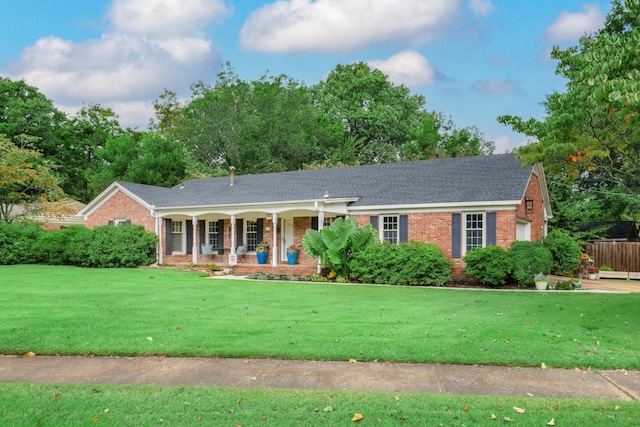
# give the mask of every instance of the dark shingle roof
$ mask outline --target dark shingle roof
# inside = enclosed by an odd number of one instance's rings
[[[230,186],[230,177],[224,177],[186,181],[182,189],[180,185],[170,188],[164,188],[138,184],[118,183],[149,204],[158,207],[206,206],[315,200],[321,199],[326,192],[332,198],[359,198],[351,206],[450,204],[470,202],[496,202],[522,199],[533,167],[523,167],[513,154],[442,159],[348,167],[236,176],[234,185]]]

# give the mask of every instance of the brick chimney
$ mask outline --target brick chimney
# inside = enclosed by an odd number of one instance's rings
[[[234,186],[235,176],[234,174],[235,168],[234,166],[230,166],[229,169],[230,182],[230,186]]]

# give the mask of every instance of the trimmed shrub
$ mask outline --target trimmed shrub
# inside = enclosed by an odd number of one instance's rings
[[[361,251],[355,254],[350,262],[351,278],[363,283],[398,285],[419,285],[442,286],[450,279],[451,275],[452,262],[445,257],[440,247],[431,243],[409,242],[396,245],[386,243],[369,245]]]
[[[35,244],[35,248],[41,256],[41,262],[51,265],[73,265],[77,263],[72,260],[71,254],[73,247],[71,243],[75,239],[77,235],[84,233],[88,235],[92,232],[85,227],[77,225],[57,231],[44,232]],[[77,261],[83,258],[82,251],[75,259]]]
[[[550,251],[539,242],[521,241],[514,241],[507,252],[511,260],[513,277],[519,287],[529,287],[534,285],[534,278],[535,274],[540,273],[549,274],[553,265],[553,259]]]
[[[484,286],[498,286],[506,284],[512,270],[511,260],[506,249],[498,246],[487,246],[487,247],[475,249],[465,254],[464,259],[466,266],[466,273],[478,280],[479,283]]]
[[[43,233],[39,224],[35,222],[8,223],[4,221],[0,221],[0,265],[23,264],[32,264],[37,263],[43,259],[35,247],[35,243]]]
[[[582,248],[569,234],[562,230],[558,229],[553,229],[543,240],[543,245],[551,252],[553,260],[552,273],[563,276],[571,276],[575,270],[579,269],[580,259],[582,252]]]
[[[90,242],[81,242],[85,237],[84,233],[80,234],[81,238],[78,243],[86,248],[86,252],[82,261],[82,266],[107,268],[122,267],[135,267],[152,264],[155,260],[156,246],[157,239],[155,234],[146,231],[142,225],[133,225],[121,224],[116,226],[101,226],[91,229]],[[74,256],[76,260],[79,253],[76,246]]]

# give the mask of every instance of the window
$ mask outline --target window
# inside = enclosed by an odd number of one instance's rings
[[[248,252],[254,252],[259,242],[257,241],[258,237],[258,229],[256,220],[246,220],[246,241],[247,245],[246,250]]]
[[[465,232],[466,242],[465,249],[467,252],[477,248],[483,248],[484,219],[483,213],[471,213],[465,215]]]
[[[183,243],[183,221],[171,221],[172,230],[171,235],[172,240],[171,243],[172,252],[184,252]]]
[[[398,242],[398,233],[399,227],[398,216],[382,216],[382,241],[387,242],[394,244]]]
[[[130,220],[119,218],[118,218],[114,220],[114,225],[119,226],[117,225],[124,224],[129,224],[131,223]]]
[[[330,227],[335,219],[337,217],[324,217],[323,226],[324,227]]]
[[[207,243],[211,245],[213,249],[219,249],[219,229],[217,221],[208,221],[207,238]]]

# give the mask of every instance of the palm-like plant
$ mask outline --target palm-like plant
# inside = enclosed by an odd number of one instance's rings
[[[303,237],[302,241],[305,252],[311,256],[316,257],[321,257],[322,261],[322,266],[331,268],[339,278],[348,278],[350,270],[349,267],[349,262],[354,253],[360,251],[369,244],[378,241],[377,234],[370,224],[360,227],[353,217],[346,220],[338,218],[332,222],[331,226],[319,230],[308,229]]]

